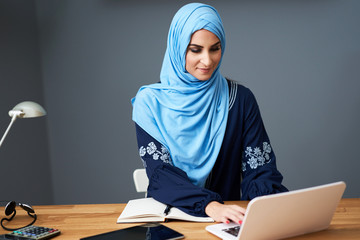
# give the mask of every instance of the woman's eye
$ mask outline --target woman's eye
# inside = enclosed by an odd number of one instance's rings
[[[220,50],[221,48],[222,47],[218,46],[210,49],[212,50],[210,51],[215,51],[213,52]]]
[[[189,50],[194,53],[200,53],[201,51],[201,49],[195,48],[190,48]]]

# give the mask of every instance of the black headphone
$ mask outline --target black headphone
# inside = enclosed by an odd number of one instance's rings
[[[3,225],[3,221],[10,221],[14,218],[16,214],[16,209],[15,211],[16,205],[17,205],[15,201],[12,201],[8,202],[5,208],[5,215],[8,216],[12,214],[13,215],[9,218],[2,218],[1,221],[1,225],[5,230],[10,231],[14,231],[24,227],[30,226],[31,225],[36,221],[37,217],[34,210],[30,205],[26,204],[19,203],[18,205],[27,212],[29,216],[33,218],[33,221],[29,224],[25,226],[17,228],[8,228]]]

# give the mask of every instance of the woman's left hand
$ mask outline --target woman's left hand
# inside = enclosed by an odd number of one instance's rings
[[[208,204],[205,209],[205,213],[210,217],[214,219],[217,222],[230,223],[230,221],[241,224],[242,220],[243,220],[246,209],[241,207],[237,205],[227,205],[219,203],[220,202],[213,201]]]

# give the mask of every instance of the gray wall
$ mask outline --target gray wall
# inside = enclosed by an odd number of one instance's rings
[[[1,198],[25,199],[37,203],[67,204],[72,203],[102,203],[125,202],[129,199],[144,196],[135,192],[131,171],[142,166],[138,156],[130,101],[140,86],[158,81],[169,25],[173,15],[186,1],[127,1],[105,0],[100,1],[58,0],[15,1],[17,6],[10,1],[1,1],[1,18],[6,18],[8,26],[0,28],[1,49],[8,55],[0,54],[1,84],[0,123],[4,132],[10,119],[6,112],[21,99],[15,97],[26,97],[43,104],[49,114],[45,118],[18,120],[0,151],[1,168],[12,169],[12,173],[5,173],[11,186],[1,192]],[[284,184],[291,190],[344,179],[348,185],[344,197],[360,197],[358,170],[360,166],[358,159],[360,108],[359,79],[360,43],[360,2],[355,0],[341,1],[279,1],[237,1],[223,0],[212,2],[222,16],[227,36],[227,49],[222,67],[222,74],[242,83],[251,89],[257,97],[265,124],[278,160],[278,166],[284,176]],[[28,192],[19,192],[10,178],[14,171],[20,182],[48,188],[38,196],[29,196]],[[44,164],[45,174],[32,174],[30,179],[28,172],[39,170],[28,163],[26,151],[32,154],[32,165]],[[18,173],[18,168],[25,164],[27,171]],[[21,146],[22,151],[17,151],[18,156],[11,153]],[[16,34],[9,34],[10,29],[15,29]],[[17,87],[23,89],[21,93],[16,92]],[[6,41],[3,35],[10,35]],[[12,47],[12,52],[6,52]]]
[[[35,7],[34,1],[25,1],[0,0],[0,136],[2,136],[11,120],[8,113],[15,105],[23,101],[32,100],[44,106],[43,88],[40,61],[40,54]],[[35,204],[44,204],[53,202],[53,195],[51,178],[47,131],[47,118],[29,118],[16,120],[6,138],[0,149],[0,162],[1,180],[0,201],[5,201],[14,200],[20,202]]]

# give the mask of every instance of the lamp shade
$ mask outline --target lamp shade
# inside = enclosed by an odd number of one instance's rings
[[[0,141],[0,148],[11,127],[17,118],[27,118],[40,117],[46,115],[46,112],[43,107],[38,104],[34,102],[29,101],[25,101],[18,104],[11,110],[9,112],[9,116],[12,118],[10,123],[3,136]]]
[[[44,108],[40,105],[34,102],[30,101],[25,101],[18,104],[11,110],[9,112],[10,117],[13,117],[14,114],[16,114],[21,118],[29,118],[38,117],[46,115],[46,112]],[[19,114],[17,113],[22,112]]]

